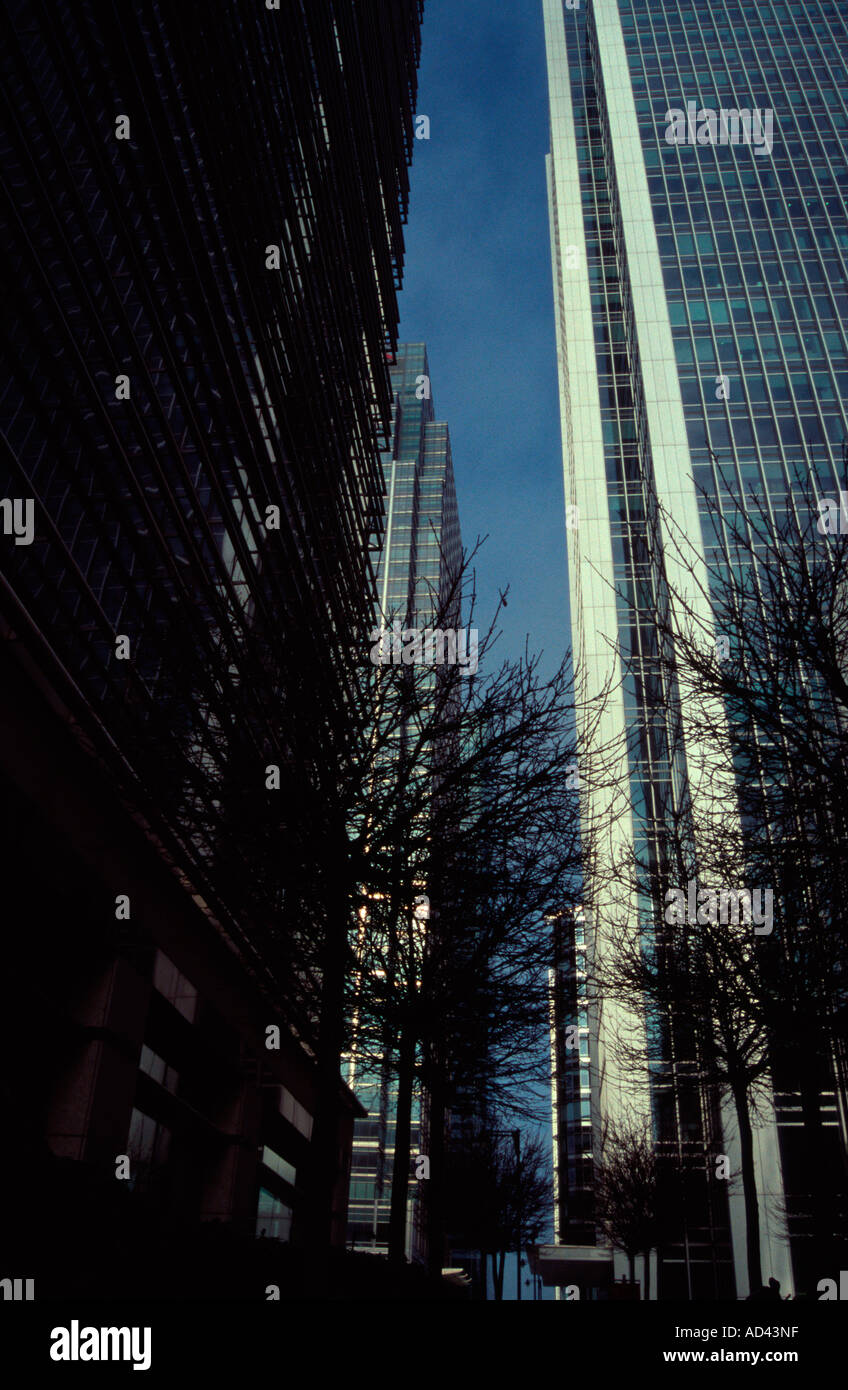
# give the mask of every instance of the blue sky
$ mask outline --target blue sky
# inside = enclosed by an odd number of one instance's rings
[[[430,117],[430,139],[415,141],[399,339],[427,342],[435,413],[450,426],[463,540],[468,547],[478,534],[490,536],[477,561],[480,618],[492,615],[499,588],[510,586],[508,607],[502,616],[504,654],[521,655],[527,633],[533,650],[545,652],[544,669],[550,672],[569,646],[564,511],[548,217],[544,158],[548,148],[548,110],[541,0],[426,0],[417,111]],[[515,1256],[507,1260],[505,1297],[515,1298]]]
[[[532,649],[545,651],[545,669],[556,663],[568,644],[564,513],[556,377],[556,363],[544,157],[549,145],[542,0],[426,0],[417,111],[430,117],[430,139],[415,142],[399,339],[427,342],[436,415],[450,426],[463,539],[467,547],[478,534],[490,536],[477,564],[481,617],[491,615],[499,587],[510,585],[509,605],[503,616],[503,651],[518,656],[529,632]]]

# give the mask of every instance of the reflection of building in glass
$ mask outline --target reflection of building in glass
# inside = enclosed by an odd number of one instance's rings
[[[436,420],[430,387],[429,369],[425,344],[402,344],[390,368],[394,397],[391,444],[383,459],[386,487],[386,513],[383,545],[378,568],[378,621],[389,627],[397,618],[404,628],[428,628],[441,613],[455,629],[460,625],[459,595],[451,602],[461,564],[461,539],[448,426]],[[398,1088],[389,1066],[366,1069],[354,1051],[347,1080],[369,1114],[355,1123],[349,1210],[349,1238],[355,1246],[378,1251],[386,1250],[394,1154],[394,1119]],[[423,1201],[426,1179],[416,1180],[414,1164],[410,1176],[406,1253],[412,1258],[424,1256]],[[413,1109],[412,1154],[426,1153],[426,1104],[417,1092]],[[426,884],[421,885],[422,902],[415,910],[418,932],[427,930]]]
[[[740,493],[756,493],[779,521],[791,513],[795,466],[835,496],[848,395],[846,169],[848,25],[843,7],[829,0],[801,8],[771,0],[752,6],[729,0],[703,7],[694,0],[601,0],[573,9],[544,0],[551,124],[548,170],[566,501],[577,521],[567,535],[574,648],[586,694],[597,692],[610,671],[617,686],[599,735],[621,749],[620,773],[631,789],[628,825],[598,795],[584,794],[583,813],[598,830],[601,869],[628,851],[657,864],[662,828],[684,810],[695,758],[684,720],[658,662],[656,623],[667,579],[684,589],[679,545],[664,519],[658,524],[663,573],[645,535],[655,496],[703,562],[717,559],[722,543],[696,484],[732,514],[734,505],[718,467]],[[734,1114],[700,1083],[697,1058],[686,1055],[683,1024],[659,1046],[650,1093],[617,1071],[614,1042],[640,1021],[607,1000],[598,1015],[597,1059],[601,1119],[632,1104],[651,1115],[660,1149],[700,1162],[704,1181],[692,1185],[682,1226],[659,1259],[658,1297],[716,1297],[746,1291],[744,1218],[740,1195],[712,1180],[707,1155],[720,1147],[740,1169]],[[799,1082],[789,1069],[776,1076],[774,1093],[759,1109],[755,1152],[764,1268],[790,1289],[802,1266],[815,1164],[805,1163],[797,1114]],[[741,140],[714,140],[671,141],[667,111],[688,111],[690,100],[703,109],[734,108],[773,113],[773,141]],[[648,926],[658,915],[645,883],[603,909]],[[822,1079],[828,1167],[839,1149],[832,1078]],[[605,930],[591,882],[585,895],[593,932]],[[627,678],[610,654],[618,641]]]

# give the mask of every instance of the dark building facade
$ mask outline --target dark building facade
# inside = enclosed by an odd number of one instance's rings
[[[554,1181],[554,1239],[559,1246],[592,1246],[596,1240],[592,1128],[593,1124],[590,1078],[591,1051],[586,975],[586,938],[585,915],[581,907],[570,907],[548,917],[553,947],[553,963],[550,969],[552,1110]]]
[[[332,777],[361,724],[344,675],[354,635],[370,622],[375,598],[374,549],[384,515],[381,451],[389,434],[392,394],[385,357],[396,336],[421,16],[419,1],[287,7],[133,3],[123,8],[11,1],[0,18],[4,263],[9,273],[0,415],[2,419],[2,778],[11,911],[16,920],[4,973],[4,1054],[21,1058],[8,1072],[2,1107],[16,1113],[9,1155],[63,1158],[113,1182],[118,1156],[129,1156],[127,1183],[183,1216],[229,1221],[245,1233],[297,1239],[299,1202],[310,1163],[326,967],[334,936],[326,888]],[[353,1097],[337,1080],[335,1240],[343,1241]]]

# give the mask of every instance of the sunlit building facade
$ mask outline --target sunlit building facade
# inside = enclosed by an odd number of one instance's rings
[[[649,861],[659,825],[693,793],[694,749],[658,658],[656,616],[668,585],[689,594],[707,633],[711,625],[706,572],[725,541],[699,488],[733,521],[734,497],[755,494],[779,524],[790,509],[797,469],[830,496],[838,489],[848,396],[848,223],[848,14],[835,0],[813,0],[801,7],[770,0],[751,6],[736,0],[702,6],[694,0],[589,0],[581,5],[544,0],[551,128],[548,172],[573,642],[583,694],[598,694],[609,675],[615,684],[599,732],[601,741],[620,748],[621,785],[631,788],[626,815],[590,789],[583,796],[583,816],[597,831],[601,869],[629,850]],[[641,1025],[620,1007],[600,1002],[593,1041],[593,1110],[600,1124],[634,1104],[650,1116],[657,1140],[680,1150],[726,1151],[738,1167],[733,1118],[690,1074],[670,1068],[641,1093],[616,1067],[614,1039]],[[796,1151],[798,1096],[777,1084],[760,1111],[755,1136],[763,1269],[791,1289],[804,1236],[804,1183]],[[705,1180],[678,1245],[663,1252],[653,1285],[659,1297],[721,1297],[746,1292],[744,1224],[739,1194]],[[633,921],[650,922],[657,906],[636,887],[615,906]],[[673,528],[684,537],[704,594],[694,594]],[[661,573],[646,534],[656,520],[652,499],[658,499]],[[825,1129],[836,1140],[836,1109],[825,1088]],[[584,1149],[597,1158],[597,1132]]]

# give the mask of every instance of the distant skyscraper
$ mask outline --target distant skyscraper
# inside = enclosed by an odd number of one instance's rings
[[[445,597],[461,563],[461,540],[448,425],[435,419],[425,344],[400,344],[390,372],[394,394],[392,449],[383,457],[386,486],[385,535],[378,568],[378,599],[382,613],[389,619],[400,618],[404,625],[426,627],[434,618],[434,604]]]
[[[756,492],[779,519],[791,504],[793,471],[799,464],[830,496],[836,494],[848,396],[848,234],[845,197],[848,186],[848,14],[835,0],[813,0],[801,7],[773,0],[720,0],[706,7],[693,0],[587,0],[582,6],[544,0],[551,128],[548,170],[574,651],[585,694],[598,693],[607,674],[622,674],[610,644],[620,643],[629,671],[609,702],[600,738],[619,744],[622,782],[632,788],[628,825],[598,795],[584,798],[584,811],[599,833],[598,850],[607,863],[628,847],[649,860],[665,812],[684,807],[691,757],[683,711],[684,757],[672,751],[677,713],[657,656],[656,614],[665,583],[646,535],[655,497],[678,531],[659,520],[665,579],[689,593],[677,536],[684,535],[702,567],[720,553],[721,542],[696,483],[723,508],[734,508],[718,469],[742,492]],[[777,1085],[759,1117],[755,1146],[764,1269],[790,1288],[804,1244],[804,1193],[817,1178],[802,1159],[791,1084]],[[680,1241],[659,1260],[659,1296],[721,1296],[746,1291],[744,1218],[738,1193],[724,1199],[714,1183],[700,1195]],[[721,1146],[740,1166],[732,1115],[664,1056],[664,1075],[641,1100],[662,1143],[704,1153]],[[607,1000],[592,1026],[591,1107],[599,1122],[622,1111],[636,1093],[615,1064],[613,1041],[634,1019]],[[598,1126],[590,1133],[567,1101],[560,1110],[561,1180],[575,1182],[581,1165],[598,1158]],[[620,905],[634,919],[650,922],[658,907],[643,893]],[[836,1110],[824,1122],[836,1153]],[[591,883],[586,896],[589,931],[593,930]]]
[[[378,605],[375,625],[399,623],[402,630],[431,628],[444,604],[451,611],[450,597],[460,570],[462,547],[448,425],[435,418],[425,344],[402,344],[390,369],[394,396],[391,446],[383,460],[386,488],[386,514],[384,538],[378,566]],[[394,1118],[396,1087],[389,1068],[367,1072],[353,1055],[348,1080],[369,1114],[355,1123],[349,1214],[350,1240],[359,1247],[382,1251],[386,1250],[394,1150]],[[406,1253],[413,1259],[421,1253],[423,1240],[415,1179],[411,1183]],[[417,1094],[413,1117],[412,1151],[416,1154],[422,1131],[421,1097]],[[455,628],[460,624],[459,603],[455,603]],[[421,929],[426,931],[426,920],[422,916]]]
[[[392,404],[386,354],[396,340],[422,7],[418,0],[345,0],[329,5],[87,4],[9,0],[0,16],[6,363],[0,398],[3,445],[0,484],[11,522],[0,537],[4,842],[18,869],[6,906],[21,923],[3,969],[3,1056],[19,1055],[3,1097],[4,1119],[14,1116],[3,1155],[44,1192],[53,1182],[32,1160],[67,1157],[114,1189],[115,1154],[128,1155],[130,1183],[148,1187],[179,1219],[222,1218],[248,1232],[298,1240],[317,1148],[333,1156],[321,1169],[328,1241],[334,1161],[348,1152],[355,1101],[340,1085],[337,1052],[320,1073],[315,1062],[330,954],[304,961],[335,928],[335,912],[319,905],[322,850],[304,806],[324,805],[349,740],[349,636],[371,622],[375,598],[372,539],[382,529],[382,463]],[[4,1198],[26,1213],[27,1253],[60,1229],[67,1207],[50,1212],[4,1180]],[[342,1156],[336,1181],[333,1239],[344,1241],[348,1176]],[[44,1018],[53,1030],[50,1045],[34,1042]],[[55,897],[32,889],[40,879],[56,884]]]

